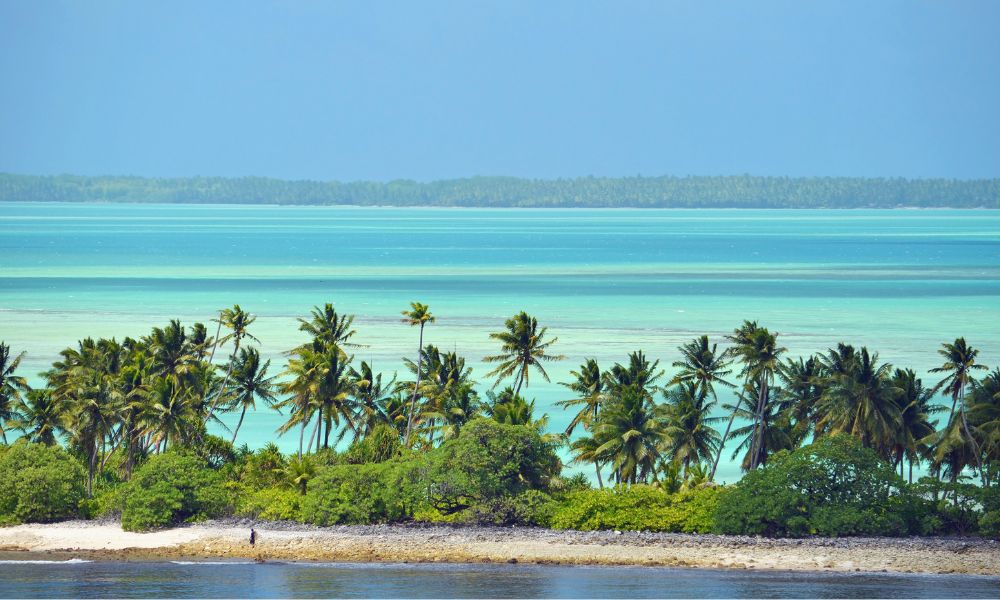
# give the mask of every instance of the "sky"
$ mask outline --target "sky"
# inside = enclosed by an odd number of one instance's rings
[[[266,177],[323,180],[428,180],[484,175],[548,178],[585,176],[730,175],[992,178],[1000,171],[1000,1],[712,1],[458,0],[451,2],[383,1],[89,1],[0,0],[0,172],[31,174]]]

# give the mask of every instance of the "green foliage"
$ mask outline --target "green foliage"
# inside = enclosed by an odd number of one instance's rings
[[[235,513],[239,516],[268,520],[285,521],[294,521],[301,520],[301,509],[303,498],[295,489],[271,487],[252,491],[239,496]]]
[[[207,462],[198,456],[178,451],[169,451],[149,459],[134,475],[127,486],[122,513],[122,527],[129,531],[141,531],[183,522],[221,516],[231,510],[231,495],[224,486],[222,476],[216,471],[210,468]]]
[[[634,485],[598,490],[587,490],[569,494],[555,510],[550,523],[555,529],[600,530],[608,529],[623,530],[696,533],[706,533],[712,531],[714,524],[714,514],[721,498],[727,493],[729,489],[716,486],[705,486],[672,494],[668,493],[657,487],[644,485]]]
[[[302,502],[302,517],[304,521],[318,525],[386,523],[400,520],[407,515],[404,490],[393,488],[395,465],[388,463],[359,464],[327,467],[320,472]]]
[[[430,503],[441,512],[448,513],[466,509],[478,503],[488,502],[503,496],[512,496],[529,489],[547,490],[550,480],[560,471],[560,463],[552,447],[544,441],[538,433],[527,427],[497,423],[491,419],[480,418],[472,421],[463,428],[458,438],[452,439],[430,453],[426,475]]]
[[[898,511],[901,501],[892,498],[906,493],[906,484],[873,451],[863,448],[856,439],[846,436],[830,436],[795,451],[777,453],[765,467],[748,473],[731,491],[723,496],[716,514],[717,532],[729,534],[752,534],[772,536],[799,536],[813,534],[832,536],[853,535],[904,535],[912,527]]]
[[[85,498],[84,483],[86,472],[82,465],[66,451],[58,447],[31,443],[19,442],[0,451],[0,524],[12,524],[22,522],[48,522],[78,516],[81,501]]]
[[[392,427],[386,424],[378,424],[369,435],[353,443],[346,453],[345,459],[349,464],[380,463],[389,460],[401,454],[403,447],[397,431]]]
[[[549,526],[557,504],[548,494],[538,490],[527,490],[515,495],[501,496],[487,500],[476,505],[468,511],[467,520],[476,524],[485,525],[506,525]]]

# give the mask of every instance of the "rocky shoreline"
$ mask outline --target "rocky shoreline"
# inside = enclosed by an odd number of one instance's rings
[[[32,559],[40,553],[72,553],[76,557],[103,560],[207,559],[236,558],[270,561],[518,563],[588,565],[634,565],[715,568],[926,573],[958,573],[1000,576],[1000,541],[975,538],[841,538],[774,539],[755,537],[602,531],[598,532],[558,531],[533,528],[398,525],[317,527],[293,523],[231,519],[214,521],[143,534],[124,533],[117,523],[82,521],[0,528],[0,551],[31,553]],[[250,527],[257,531],[257,543],[252,547],[248,540]]]

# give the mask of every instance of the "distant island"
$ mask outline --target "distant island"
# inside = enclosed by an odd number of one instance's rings
[[[399,180],[386,182],[290,181],[258,177],[231,178],[209,177],[178,178],[56,176],[0,174],[0,202],[56,202],[328,205],[559,208],[1000,208],[1000,178],[971,180],[826,177],[789,178],[785,177],[738,176],[586,177],[547,180],[510,177],[477,177],[426,182]]]

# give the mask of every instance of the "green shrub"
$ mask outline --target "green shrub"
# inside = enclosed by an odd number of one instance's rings
[[[321,470],[310,486],[308,492],[303,498],[301,510],[303,521],[319,525],[385,523],[399,520],[407,516],[403,495],[391,485],[394,465],[389,463],[372,464],[331,466]]]
[[[918,515],[900,514],[899,507],[910,506],[907,486],[899,476],[871,450],[863,448],[857,440],[848,436],[826,437],[795,451],[778,453],[763,467],[749,473],[721,498],[716,515],[716,530],[721,533],[778,536],[799,536],[814,534],[830,536],[853,535],[903,535],[917,528]]]
[[[141,531],[188,521],[194,521],[227,514],[231,509],[231,495],[224,486],[222,475],[210,468],[205,460],[195,455],[177,451],[169,451],[163,454],[151,457],[134,475],[126,487],[122,513],[122,527],[129,531]]]
[[[298,491],[287,488],[267,488],[251,491],[240,495],[235,514],[256,519],[290,521],[301,519],[301,508],[303,497]]]
[[[397,430],[387,424],[380,424],[373,429],[370,434],[360,440],[353,443],[345,454],[346,463],[355,464],[378,463],[387,461],[400,455],[403,448]]]
[[[79,516],[81,503],[85,497],[84,483],[87,472],[77,460],[62,448],[40,444],[18,442],[4,450],[0,456],[0,523],[11,524],[22,522],[48,522]]]
[[[548,526],[551,521],[556,505],[552,498],[546,493],[536,490],[527,490],[516,495],[493,498],[472,507],[468,512],[467,522],[483,525],[501,525],[505,526],[514,525]]]
[[[556,508],[551,519],[551,527],[558,529],[599,530],[607,529],[645,531],[703,533],[712,531],[714,527],[714,514],[721,496],[726,492],[726,488],[715,486],[705,486],[670,494],[658,487],[641,485],[600,490],[588,490],[571,493]]]

